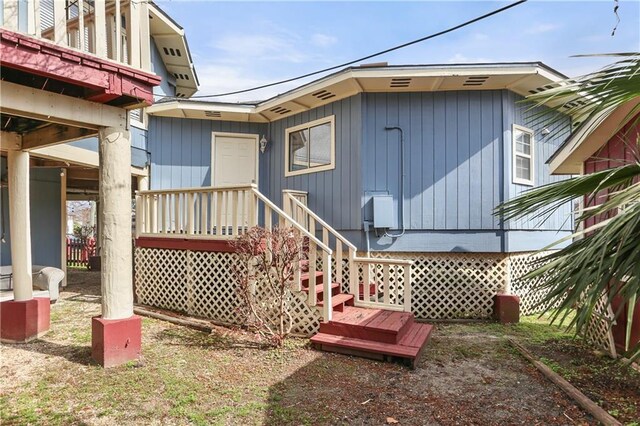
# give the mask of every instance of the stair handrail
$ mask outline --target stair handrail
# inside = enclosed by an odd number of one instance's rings
[[[357,250],[356,246],[349,241],[337,231],[315,213],[311,210],[305,205],[298,200],[287,193],[285,194],[293,204],[302,209],[305,213],[309,215],[319,224],[324,228],[326,228],[328,232],[341,241],[345,245],[350,248]]]
[[[333,235],[336,240],[335,261],[336,259],[336,280],[342,287],[344,278],[342,261],[343,259],[343,245],[345,245],[348,251],[348,256],[347,263],[349,270],[348,287],[351,294],[357,297],[358,287],[358,272],[356,269],[354,261],[357,253],[357,247],[349,241],[314,212],[307,206],[301,202],[290,193],[283,192],[283,199],[285,207],[291,208],[290,215],[299,220],[294,212],[296,208],[301,210],[307,216],[303,222],[309,227],[309,232],[315,233],[315,223],[319,224],[322,229],[323,241],[326,245],[329,245],[329,234]]]
[[[282,223],[289,223],[303,235],[309,239],[309,261],[308,302],[310,306],[317,306],[317,295],[315,290],[316,282],[316,246],[322,250],[323,280],[323,293],[324,297],[322,309],[323,322],[327,322],[331,321],[333,308],[331,301],[331,287],[332,283],[331,258],[333,251],[328,245],[321,241],[268,198],[259,192],[257,188],[251,188],[257,200],[261,200],[267,207],[277,213]],[[299,292],[301,289],[301,275],[300,268],[296,268],[294,279]],[[267,216],[267,212],[265,208],[265,220]]]
[[[333,250],[326,245],[314,235],[313,235],[301,225],[294,220],[291,216],[281,209],[274,203],[268,198],[254,187],[252,191],[256,196],[259,199],[265,203],[271,209],[284,219],[285,222],[291,223],[292,226],[297,229],[305,236],[315,243],[317,246],[330,255],[333,254]]]

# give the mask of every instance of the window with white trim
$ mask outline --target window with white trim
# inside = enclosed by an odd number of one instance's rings
[[[335,168],[335,116],[331,116],[286,129],[285,134],[285,176],[291,176],[308,173],[330,170]]]
[[[513,154],[513,183],[534,186],[534,134],[532,130],[514,124],[513,129],[513,144],[512,148]]]

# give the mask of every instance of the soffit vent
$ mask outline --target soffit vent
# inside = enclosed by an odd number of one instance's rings
[[[273,112],[277,114],[283,115],[288,113],[292,111],[291,110],[283,107],[278,106],[278,107],[271,108],[269,111]]]
[[[490,78],[487,76],[471,76],[467,78],[463,84],[463,86],[481,86]]]
[[[176,79],[187,80],[187,81],[190,80],[189,75],[180,73],[174,73],[174,77],[175,75]]]
[[[205,116],[208,117],[217,118],[221,118],[221,112],[217,111],[204,111]]]
[[[313,93],[312,92],[312,96],[322,100],[326,100],[335,97],[336,95],[326,90],[320,90],[320,91]]]
[[[166,55],[176,57],[181,57],[182,55],[180,49],[176,48],[171,48],[163,47],[163,50]]]
[[[409,87],[410,84],[412,80],[412,78],[392,78],[390,83],[390,87],[393,88],[404,88]]]
[[[556,87],[555,85],[551,84],[543,86],[542,86],[529,91],[530,94],[534,94],[542,92],[546,90],[552,89],[552,88]]]
[[[178,92],[175,95],[175,96],[180,98],[184,98],[186,97],[185,94]]]
[[[580,106],[584,106],[588,103],[582,100],[574,100],[563,105],[563,108],[568,110],[569,109],[575,108]]]

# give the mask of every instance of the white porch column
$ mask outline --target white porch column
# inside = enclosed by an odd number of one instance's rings
[[[139,191],[145,191],[149,190],[149,177],[147,176],[137,176],[137,180],[138,188]]]
[[[25,301],[33,298],[32,279],[31,235],[30,230],[29,171],[29,152],[16,150],[8,150],[8,175],[9,209],[11,244],[11,256],[13,276],[14,301]]]
[[[121,128],[110,127],[99,130],[99,177],[100,181],[99,188],[101,215],[99,222],[101,243],[102,318],[107,319],[125,319],[133,316],[132,258],[131,207],[131,159],[130,132]]]

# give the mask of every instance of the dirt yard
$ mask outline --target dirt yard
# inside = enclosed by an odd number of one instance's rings
[[[305,339],[291,339],[283,350],[266,349],[254,336],[246,332],[219,327],[211,335],[152,319],[143,319],[143,361],[104,371],[92,362],[90,356],[91,332],[89,319],[100,311],[99,274],[91,272],[72,272],[61,300],[52,307],[52,330],[42,339],[29,344],[0,347],[0,424],[79,424],[102,425],[150,424],[293,425],[305,424],[494,425],[512,424],[535,425],[579,425],[596,423],[513,350],[504,337],[515,337],[561,374],[569,371],[568,379],[623,422],[630,424],[640,416],[640,376],[634,371],[599,357],[558,329],[532,319],[511,328],[489,323],[459,324],[439,324],[419,367],[413,371],[399,365],[318,352],[310,348]],[[622,377],[618,381],[610,379],[599,387],[593,382],[613,375]]]

